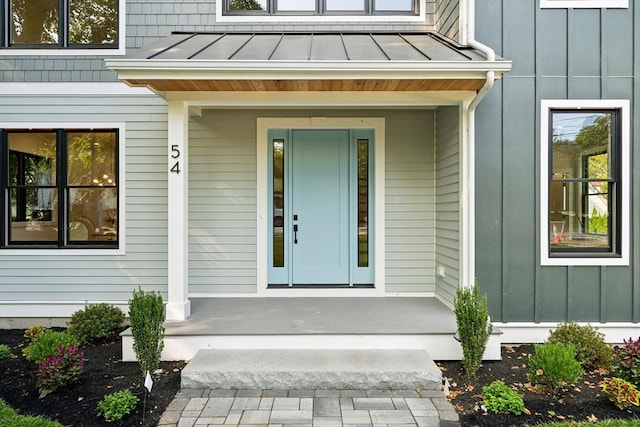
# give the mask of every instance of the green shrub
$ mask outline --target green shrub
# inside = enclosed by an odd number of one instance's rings
[[[9,346],[5,344],[0,344],[0,360],[10,359],[13,355],[11,350]]]
[[[130,321],[133,338],[133,349],[140,364],[143,375],[148,372],[152,373],[158,369],[162,350],[164,346],[164,330],[163,323],[165,318],[163,301],[160,294],[152,291],[146,292],[140,289],[133,291],[133,297],[129,302],[129,311]]]
[[[39,364],[43,363],[47,357],[58,355],[58,348],[61,347],[65,349],[72,345],[78,346],[78,343],[76,339],[65,331],[58,332],[46,328],[40,335],[33,339],[31,343],[23,350],[23,354],[29,361],[33,361]]]
[[[565,383],[574,383],[583,373],[580,363],[575,359],[575,351],[572,345],[567,345],[560,343],[546,343],[534,345],[534,353],[529,359],[529,381],[533,384],[547,386],[554,396]]]
[[[624,409],[632,405],[640,406],[640,393],[634,385],[623,379],[619,378],[605,378],[600,384],[603,391],[609,398],[614,405],[620,409]]]
[[[484,405],[488,411],[495,413],[509,412],[518,415],[522,414],[525,410],[523,396],[514,390],[510,388],[502,381],[493,381],[490,385],[483,387]]]
[[[106,338],[123,325],[125,316],[121,309],[112,305],[105,303],[87,305],[85,308],[74,313],[68,325],[67,331],[77,339],[82,344],[86,344],[98,341]]]
[[[463,365],[467,376],[474,377],[481,363],[488,339],[492,331],[492,326],[489,320],[488,308],[486,295],[479,299],[478,291],[479,292],[477,284],[472,288],[458,288],[456,293],[455,306],[455,311],[458,333],[463,351]]]
[[[636,341],[631,338],[628,340],[624,340],[624,346],[615,346],[614,351],[615,358],[614,365],[614,370],[617,375],[634,385],[640,387],[640,337]]]
[[[581,326],[574,322],[559,325],[555,331],[550,332],[549,342],[568,344],[573,345],[576,352],[576,358],[584,368],[597,367],[609,368],[613,359],[613,354],[612,349],[604,340],[604,335],[595,328],[589,325],[585,326]]]
[[[139,398],[133,395],[129,389],[112,393],[107,395],[98,403],[97,410],[98,415],[103,417],[108,422],[121,420],[125,416],[131,413],[131,412],[136,406],[139,401]]]
[[[5,427],[63,427],[60,423],[48,419],[42,416],[26,416],[20,415],[4,401],[0,398],[0,426]]]

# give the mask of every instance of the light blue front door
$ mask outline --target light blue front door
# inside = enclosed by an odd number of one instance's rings
[[[300,130],[293,132],[291,189],[294,236],[292,259],[293,284],[349,284],[349,162],[349,132],[341,130]]]
[[[370,160],[372,134],[371,130],[305,130],[278,129],[269,131],[269,208],[272,213],[269,219],[269,263],[268,280],[270,286],[373,286],[373,264],[372,259],[373,233],[369,226],[373,214],[372,167]]]

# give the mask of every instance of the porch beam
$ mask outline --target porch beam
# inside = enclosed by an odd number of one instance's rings
[[[168,101],[168,162],[167,166],[168,176],[168,301],[166,309],[166,320],[184,320],[190,316],[191,309],[188,297],[188,157],[188,106],[186,102],[180,101]]]

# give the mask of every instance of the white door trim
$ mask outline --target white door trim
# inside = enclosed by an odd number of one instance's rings
[[[257,216],[256,220],[257,240],[257,295],[280,297],[284,296],[297,297],[322,296],[328,297],[347,296],[384,296],[385,290],[385,117],[294,117],[263,118],[259,117],[257,121],[257,162],[256,166],[257,176]],[[268,130],[273,128],[288,129],[354,129],[358,128],[373,129],[374,135],[374,233],[376,241],[374,248],[374,277],[375,289],[267,289],[268,279],[268,219],[266,215],[268,211]]]

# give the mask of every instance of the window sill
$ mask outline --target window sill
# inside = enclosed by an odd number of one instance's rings
[[[0,249],[0,257],[5,256],[83,256],[118,256],[125,255],[125,249],[116,249],[112,248],[100,249],[95,248],[89,249],[66,249],[62,248],[40,249],[27,249],[29,248],[19,249],[12,248],[8,249]]]
[[[125,54],[125,47],[120,48],[108,49],[81,49],[59,48],[28,49],[10,48],[0,48],[0,56],[96,56],[100,57],[105,56],[120,56]]]
[[[540,6],[542,9],[547,8],[562,8],[567,9],[571,8],[575,9],[582,8],[629,8],[629,0],[586,0],[582,1],[570,0],[540,0]]]
[[[565,256],[543,256],[541,260],[541,265],[544,266],[629,266],[629,260],[627,256],[612,255],[608,256],[604,255],[598,256],[577,256],[572,254]]]

